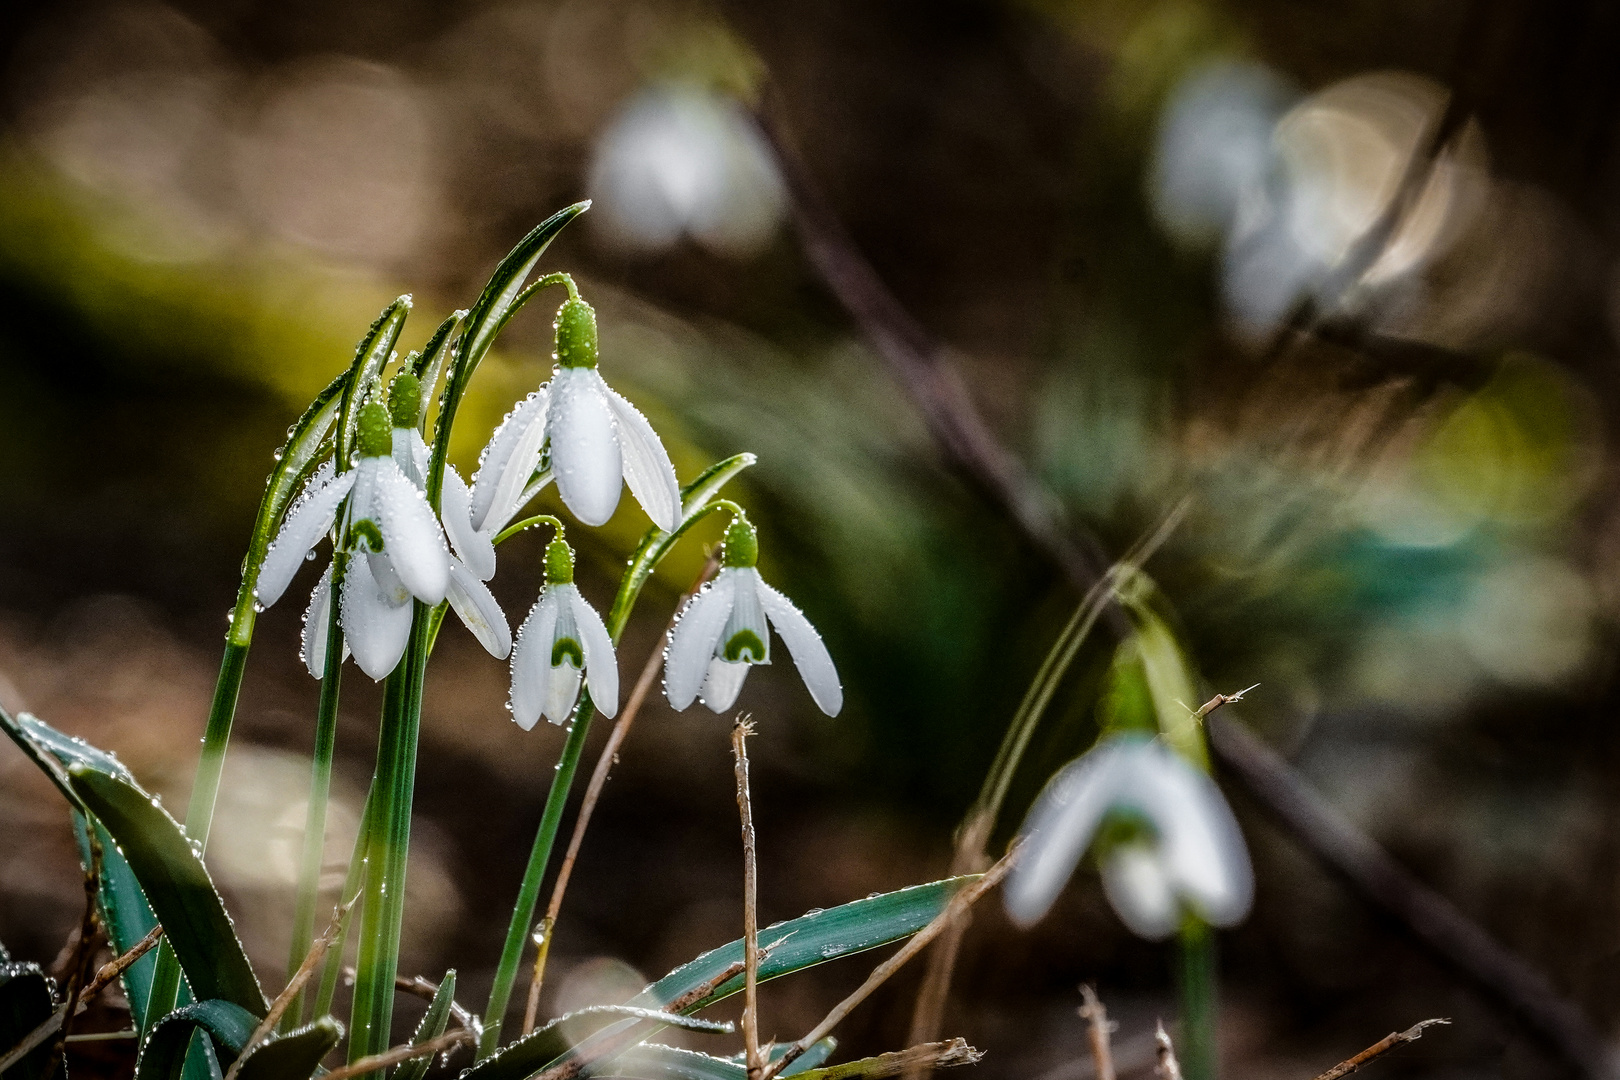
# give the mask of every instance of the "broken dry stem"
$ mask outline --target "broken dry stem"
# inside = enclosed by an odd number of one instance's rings
[[[888,1053],[819,1070],[822,1080],[872,1080],[907,1073],[919,1069],[943,1068],[976,1064],[983,1056],[981,1052],[969,1045],[960,1037],[951,1040],[913,1046],[903,1051]]]
[[[439,985],[421,976],[408,977],[396,974],[396,990],[417,996],[431,1003],[439,991]],[[478,1018],[453,998],[450,1003],[450,1010],[459,1025],[463,1028],[478,1032],[481,1028]]]
[[[978,880],[961,889],[934,920],[916,934],[896,953],[873,971],[860,987],[831,1010],[815,1028],[797,1041],[781,1056],[763,1070],[761,1080],[772,1080],[811,1046],[824,1037],[855,1008],[905,964],[937,937],[986,893],[1000,882],[1012,868],[1022,846],[1016,845]]]
[[[1115,1080],[1116,1076],[1111,1044],[1111,1035],[1115,1027],[1108,1019],[1106,1009],[1092,986],[1087,984],[1080,987],[1083,1003],[1078,1012],[1079,1017],[1088,1022],[1088,1034],[1097,1080]]]
[[[1315,1080],[1338,1080],[1405,1043],[1416,1041],[1427,1027],[1451,1023],[1449,1019],[1433,1018],[1418,1023],[1404,1031],[1390,1034],[1383,1039],[1343,1062],[1321,1074]]]
[[[86,1011],[91,1001],[125,970],[154,946],[162,936],[162,926],[157,926],[125,953],[102,967],[90,982],[77,996],[75,1014]],[[0,1075],[12,1066],[60,1028],[67,1017],[67,1007],[65,1003],[34,1029],[19,1043],[0,1056]]]
[[[271,1004],[266,1015],[246,1041],[225,1075],[224,1080],[236,1080],[242,1064],[248,1057],[251,1051],[273,1031],[286,1011],[312,976],[326,953],[338,936],[349,911],[361,895],[357,893],[345,903],[336,908],[327,929],[312,945],[302,963],[284,988]]]
[[[526,1035],[532,1032],[536,1023],[541,990],[550,944],[563,901],[584,837],[613,766],[635,720],[653,687],[676,619],[672,619],[652,650],[596,764],[589,782],[538,933],[537,951],[527,998],[522,1033]],[[710,555],[693,584],[675,605],[677,615],[718,569],[717,551]]]
[[[67,969],[68,977],[63,998],[63,1013],[60,1023],[60,1031],[52,1056],[53,1060],[61,1054],[78,1011],[77,1004],[80,992],[85,986],[89,966],[96,952],[99,923],[97,908],[102,866],[102,851],[95,823],[91,818],[85,830],[90,858],[84,876],[85,908],[78,931],[78,940],[71,953]],[[76,1007],[68,1008],[69,1003],[73,1003]]]
[[[401,1045],[383,1053],[366,1057],[324,1074],[323,1080],[347,1080],[367,1074],[380,1071],[407,1061],[447,1051],[461,1044],[474,1045],[476,1038],[471,1030],[462,1028],[417,1045]]]
[[[1162,1020],[1156,1021],[1155,1042],[1157,1063],[1155,1071],[1160,1080],[1182,1080],[1182,1073],[1170,1038],[1164,1028]]]
[[[745,719],[739,719],[731,730],[736,782],[736,794],[740,817],[744,862],[744,931],[745,1005],[742,1018],[748,1080],[762,1080],[765,1064],[758,1037],[759,1028],[757,1006],[758,945],[756,840],[751,807],[748,763],[745,741],[753,729]]]

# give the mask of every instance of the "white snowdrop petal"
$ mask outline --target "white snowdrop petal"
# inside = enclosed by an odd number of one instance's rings
[[[332,567],[330,562],[313,590],[310,603],[304,615],[301,643],[301,658],[312,677],[319,679],[324,678],[326,652],[330,621]]]
[[[444,600],[449,578],[449,555],[440,526],[422,492],[411,483],[391,460],[379,460],[374,501],[377,522],[384,540],[384,550],[394,569],[411,593],[426,604],[435,605]]]
[[[617,507],[624,479],[624,469],[615,420],[601,378],[594,370],[564,368],[552,379],[552,399],[548,422],[552,467],[563,503],[582,523],[595,527],[608,522]]]
[[[512,635],[504,613],[486,585],[459,560],[452,558],[447,599],[450,605],[462,622],[488,652],[498,659],[505,659],[512,649]]]
[[[1105,894],[1118,916],[1134,934],[1147,940],[1161,941],[1173,934],[1180,923],[1180,908],[1158,851],[1145,843],[1128,843],[1116,847],[1103,858],[1100,867]]]
[[[256,598],[261,607],[270,607],[282,596],[308,553],[332,528],[338,506],[355,484],[356,474],[350,470],[311,490],[291,508],[261,564],[256,584]]]
[[[733,568],[730,572],[736,581],[733,607],[716,647],[716,655],[731,662],[770,663],[769,626],[762,600],[763,582],[756,568]]]
[[[496,567],[496,555],[491,535],[474,529],[471,523],[470,491],[453,466],[446,466],[442,495],[442,517],[446,533],[455,552],[467,570],[481,582],[490,580],[494,575]]]
[[[561,725],[566,722],[576,703],[584,674],[569,661],[550,668],[545,699],[543,703],[543,714],[552,724]]]
[[[603,389],[618,425],[618,439],[622,454],[624,481],[655,525],[667,532],[673,531],[679,523],[681,515],[680,490],[671,460],[657,433],[641,412],[603,382]]]
[[[1170,886],[1207,921],[1216,926],[1232,926],[1247,915],[1253,899],[1253,870],[1238,824],[1214,780],[1167,748],[1157,743],[1149,745],[1136,761],[1138,779],[1132,786],[1128,800],[1146,815],[1159,835],[1160,855]]]
[[[1131,747],[1117,742],[1096,747],[1057,772],[1043,790],[1021,829],[1025,846],[1004,887],[1004,906],[1014,923],[1024,928],[1033,925],[1048,912],[1089,846],[1104,815],[1117,794],[1123,756]]]
[[[479,468],[474,476],[471,505],[473,526],[480,531],[496,531],[505,524],[496,525],[490,520],[492,510],[498,506],[506,508],[527,483],[540,459],[544,440],[549,396],[547,389],[542,387],[529,395],[513,409],[496,429],[480,458]],[[506,511],[508,518],[519,507],[511,506]]]
[[[375,680],[381,680],[394,670],[404,653],[410,636],[413,608],[411,604],[394,605],[379,591],[367,559],[350,559],[340,591],[340,622],[348,645],[360,669]]]
[[[409,589],[396,572],[386,553],[372,553],[358,547],[350,562],[354,562],[363,557],[368,566],[378,593],[392,606],[397,607],[409,603],[412,595]]]
[[[424,487],[430,463],[430,452],[420,432],[415,427],[403,428],[392,428],[392,458],[403,474],[417,487]]]
[[[684,710],[696,699],[707,677],[709,662],[732,609],[736,584],[736,571],[728,567],[720,571],[714,581],[692,599],[683,610],[671,634],[671,640],[665,654],[665,692],[671,706],[677,710]]]
[[[831,656],[819,635],[807,618],[782,594],[760,580],[756,583],[759,599],[772,625],[785,644],[812,698],[826,715],[835,716],[840,712],[843,701],[841,683]]]
[[[745,662],[728,662],[719,657],[711,657],[702,688],[702,703],[716,714],[729,710],[737,700],[751,665]]]
[[[549,692],[552,670],[550,662],[559,610],[558,598],[550,588],[544,590],[519,629],[511,654],[511,681],[509,702],[514,720],[523,730],[531,730],[541,715]]]
[[[618,712],[619,696],[619,677],[615,648],[601,617],[584,599],[575,587],[566,598],[572,609],[584,656],[587,682],[596,711],[611,719]]]

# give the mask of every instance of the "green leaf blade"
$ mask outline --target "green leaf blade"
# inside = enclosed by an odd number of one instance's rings
[[[4,1055],[53,1015],[56,1009],[51,992],[51,982],[36,963],[0,963],[0,1055]],[[32,1049],[3,1073],[6,1080],[46,1080],[66,1073],[60,1055],[53,1055],[54,1036]]]
[[[254,1047],[242,1061],[237,1073],[237,1080],[306,1080],[320,1068],[320,1062],[341,1040],[344,1030],[341,1024],[329,1015],[292,1031],[271,1037]]]
[[[193,1035],[200,1031],[208,1037],[219,1060],[232,1062],[257,1025],[259,1018],[232,1002],[220,1000],[206,1000],[174,1011],[157,1023],[142,1048],[136,1067],[135,1080],[182,1080]]]
[[[443,1035],[451,1015],[457,979],[455,969],[448,969],[445,974],[411,1040],[411,1046],[419,1046]],[[395,1080],[420,1080],[426,1074],[431,1060],[430,1056],[410,1060],[400,1065],[395,1075]]]
[[[258,1017],[267,1012],[267,1003],[220,898],[197,851],[191,845],[180,825],[145,791],[118,776],[110,775],[80,761],[68,767],[70,786],[117,843],[164,931],[196,998],[225,1000]]]

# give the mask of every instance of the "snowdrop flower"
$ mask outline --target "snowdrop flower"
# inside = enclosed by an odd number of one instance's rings
[[[362,670],[379,681],[397,666],[409,638],[413,597],[433,606],[443,601],[450,586],[450,557],[440,527],[424,497],[396,462],[389,412],[374,401],[361,408],[357,431],[358,458],[355,467],[339,474],[323,465],[285,520],[260,569],[255,595],[262,608],[276,603],[311,550],[332,530],[339,506],[348,498],[344,529],[353,544],[339,592],[340,620],[346,643]],[[324,675],[325,632],[332,590],[330,569],[318,585],[305,619],[304,646],[306,664],[316,678]]]
[[[445,598],[462,622],[491,655],[504,660],[511,650],[511,633],[504,614],[485,583],[495,572],[495,556],[492,538],[467,528],[469,491],[453,466],[446,466],[442,496],[444,528],[456,553],[449,556],[449,575]],[[403,370],[391,381],[388,392],[393,461],[418,489],[424,489],[431,455],[418,426],[423,388],[417,376]]]
[[[770,149],[741,104],[699,87],[678,85],[650,89],[637,95],[601,133],[587,183],[596,202],[599,234],[614,245],[634,251],[650,252],[668,249],[687,236],[718,254],[742,259],[760,252],[773,238],[786,204],[783,185]]]
[[[519,631],[511,662],[510,710],[517,725],[530,731],[542,714],[552,723],[562,725],[573,711],[583,678],[597,711],[609,718],[617,713],[619,693],[617,664],[614,645],[599,614],[583,599],[573,581],[573,552],[560,536],[549,543],[545,556],[545,585]]]
[[[575,296],[562,304],[555,323],[557,367],[550,383],[517,407],[492,437],[471,492],[471,525],[475,531],[491,533],[520,508],[532,474],[549,446],[549,461],[562,501],[583,524],[603,525],[616,510],[624,484],[658,527],[672,532],[680,520],[680,496],[674,470],[663,444],[645,417],[623,397],[608,387],[598,371],[598,336],[594,310]]]
[[[783,639],[813,700],[829,717],[839,714],[843,698],[839,677],[824,642],[805,616],[782,594],[763,582],[756,568],[758,541],[750,521],[738,510],[726,532],[722,567],[715,580],[687,604],[674,628],[665,657],[665,691],[672,708],[685,710],[701,693],[704,704],[717,714],[733,707],[751,665],[769,663],[769,623]]]
[[[1014,922],[1028,927],[1045,915],[1111,813],[1147,828],[1109,843],[1098,853],[1105,892],[1116,913],[1136,935],[1158,941],[1177,931],[1187,911],[1215,926],[1232,926],[1247,915],[1253,896],[1253,875],[1246,848],[1231,812],[1214,781],[1159,742],[1129,736],[1106,741],[1056,773],[1024,822],[1025,848],[1006,885],[1005,905]]]

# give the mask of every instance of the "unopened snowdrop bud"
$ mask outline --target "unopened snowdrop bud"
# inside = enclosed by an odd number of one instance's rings
[[[555,359],[562,368],[596,368],[598,359],[598,334],[596,318],[593,308],[582,299],[570,298],[561,305],[554,323],[555,337]]]
[[[619,694],[617,663],[613,643],[599,614],[584,600],[573,583],[573,552],[560,536],[549,543],[545,555],[545,586],[519,631],[511,662],[510,708],[515,722],[525,730],[531,730],[542,715],[555,724],[564,724],[575,708],[582,682],[587,686],[599,713],[610,718],[617,713]]]
[[[759,546],[756,532],[746,516],[738,512],[727,529],[722,566],[714,581],[688,603],[675,626],[665,657],[665,691],[672,708],[685,709],[701,694],[704,705],[718,713],[730,709],[739,695],[750,665],[769,663],[769,631],[772,626],[781,637],[816,705],[829,716],[836,716],[842,707],[842,689],[834,664],[822,640],[807,618],[782,594],[763,582],[756,567]]]
[[[1153,941],[1170,936],[1189,912],[1215,926],[1233,926],[1247,914],[1253,899],[1253,875],[1245,844],[1228,805],[1211,778],[1157,740],[1126,736],[1106,740],[1058,772],[1047,785],[1023,826],[1024,850],[1007,883],[1004,903],[1015,924],[1030,926],[1046,914],[1110,814],[1125,814],[1147,826],[1127,838],[1109,842],[1097,853],[1106,895],[1120,918],[1135,934]]]
[[[415,428],[421,412],[421,399],[422,389],[420,380],[408,371],[400,371],[391,382],[388,391],[388,409],[393,428]]]
[[[356,444],[360,458],[388,457],[392,452],[392,427],[388,411],[379,403],[372,401],[362,406],[358,419]]]

